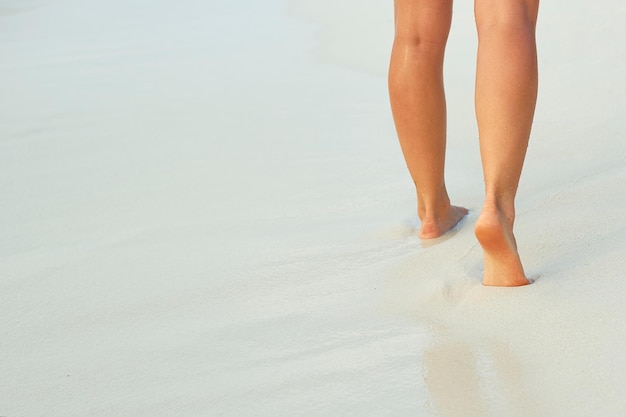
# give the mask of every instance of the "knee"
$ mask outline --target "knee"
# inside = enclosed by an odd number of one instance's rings
[[[423,55],[434,55],[442,56],[446,45],[451,24],[452,14],[452,0],[430,0],[426,1],[404,0],[397,0],[395,7],[395,29],[394,48],[402,49],[403,53]]]
[[[429,30],[422,28],[419,30],[412,28],[405,30],[401,28],[397,28],[394,40],[394,48],[398,48],[408,52],[409,55],[428,56],[443,56],[447,41],[447,33],[440,30]]]
[[[477,32],[479,39],[492,36],[501,37],[534,37],[537,15],[537,8],[519,1],[514,7],[487,7],[477,8],[475,16]]]

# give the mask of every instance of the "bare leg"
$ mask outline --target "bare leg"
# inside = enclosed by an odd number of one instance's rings
[[[519,256],[513,230],[515,215],[514,201],[528,144],[537,96],[537,63],[535,39],[535,28],[539,0],[475,0],[475,11],[479,40],[476,85],[476,111],[479,130],[481,156],[483,165],[486,196],[484,206],[475,226],[475,234],[484,251],[485,265],[483,284],[493,286],[516,286],[528,284]]]
[[[446,107],[443,82],[443,64],[445,47],[451,23],[452,9],[452,0],[394,0],[396,30],[389,71],[389,89],[392,111],[397,132],[406,163],[416,188],[418,212],[421,222],[420,237],[425,239],[438,237],[456,225],[467,213],[467,209],[451,206],[444,180],[444,170],[446,139]]]

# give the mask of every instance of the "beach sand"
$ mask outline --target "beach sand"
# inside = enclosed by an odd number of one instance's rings
[[[472,98],[476,43],[471,6],[457,1],[446,63],[449,122],[447,179],[453,200],[472,209],[459,228],[432,243],[418,240],[414,192],[396,140],[387,99],[385,74],[393,27],[391,4],[373,1],[184,1],[179,2],[46,0],[22,2],[5,0],[0,3],[0,416],[407,416],[624,416],[626,404],[620,393],[626,384],[624,279],[626,275],[626,225],[622,212],[626,203],[625,86],[626,8],[614,0],[610,14],[583,1],[541,4],[539,27],[540,94],[531,142],[517,200],[516,232],[523,262],[535,284],[517,289],[482,287],[482,254],[471,231],[484,195]]]

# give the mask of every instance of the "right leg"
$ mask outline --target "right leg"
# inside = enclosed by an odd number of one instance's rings
[[[395,0],[395,35],[389,71],[389,91],[392,111],[397,132],[406,163],[416,188],[418,204],[418,215],[421,221],[420,238],[433,238],[438,237],[456,225],[467,212],[464,208],[451,206],[444,180],[444,169],[446,138],[446,107],[443,82],[443,64],[445,48],[452,17],[452,0]]]
[[[503,286],[516,286],[528,284],[519,256],[513,232],[515,213],[514,202],[528,143],[534,112],[537,93],[537,61],[535,41],[535,26],[539,0],[475,0],[475,10],[479,41],[476,82],[476,108],[486,193],[484,206],[476,224],[475,233],[484,251],[485,259],[484,285]]]

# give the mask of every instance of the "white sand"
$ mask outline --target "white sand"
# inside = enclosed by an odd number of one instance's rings
[[[448,180],[452,198],[474,210],[457,233],[434,244],[422,244],[415,235],[414,195],[396,141],[387,102],[384,76],[392,26],[391,5],[381,1],[183,1],[177,2],[53,0],[0,1],[0,416],[406,416],[626,416],[626,360],[621,353],[625,345],[626,227],[622,212],[626,203],[625,98],[626,7],[616,1],[603,9],[578,0],[563,7],[545,1],[539,27],[541,90],[533,136],[518,198],[518,239],[528,274],[540,277],[535,284],[518,290],[481,287],[481,254],[471,231],[483,194],[472,102],[475,37],[470,3],[457,2],[447,61],[450,126]]]

